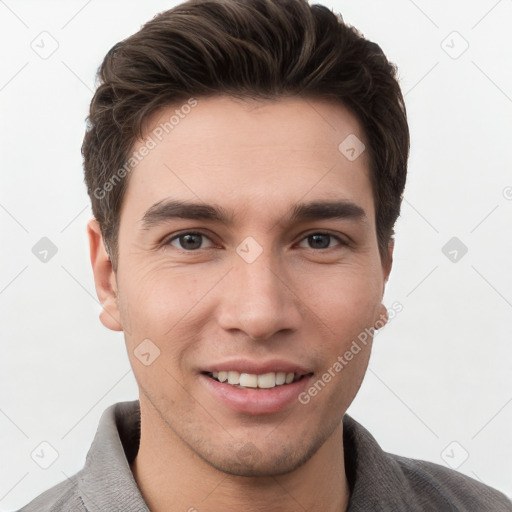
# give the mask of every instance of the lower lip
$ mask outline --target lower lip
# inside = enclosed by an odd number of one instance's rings
[[[305,376],[299,380],[293,383],[279,386],[269,389],[255,389],[239,388],[226,383],[222,383],[204,374],[200,374],[201,379],[217,399],[231,409],[237,412],[249,414],[268,414],[277,413],[293,402],[298,400],[298,395],[305,390],[312,375]]]

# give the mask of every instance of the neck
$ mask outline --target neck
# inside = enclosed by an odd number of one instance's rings
[[[218,470],[203,460],[184,443],[149,407],[146,411],[141,402],[141,436],[138,454],[131,467],[135,479],[145,501],[152,512],[200,512],[205,509],[211,512],[224,512],[228,510],[240,510],[274,512],[294,512],[298,510],[321,510],[325,512],[346,511],[349,499],[349,488],[345,473],[343,443],[343,428],[341,423],[315,454],[305,463],[293,472],[282,475],[265,477],[248,477],[231,475]]]

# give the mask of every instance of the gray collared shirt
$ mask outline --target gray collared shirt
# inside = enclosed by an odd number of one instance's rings
[[[392,512],[426,511],[481,512],[512,512],[512,502],[502,493],[458,472],[433,463],[406,458],[384,452],[368,431],[346,414],[343,420],[345,461],[347,476],[351,492],[348,512],[367,512],[371,511]],[[22,508],[20,512],[146,512],[150,510],[144,501],[130,468],[138,450],[140,437],[140,410],[138,401],[116,403],[104,411],[97,432],[87,456],[84,468],[69,479],[51,488]],[[319,503],[318,510],[323,510],[326,506]]]

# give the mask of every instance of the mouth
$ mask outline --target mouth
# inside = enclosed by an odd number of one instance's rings
[[[297,403],[297,396],[305,390],[314,374],[309,367],[303,368],[287,361],[277,360],[257,363],[245,360],[214,363],[208,368],[204,368],[200,371],[201,381],[205,386],[208,394],[218,403],[237,413],[253,415],[267,415],[277,413],[291,407]]]
[[[251,390],[263,389],[267,390],[280,387],[284,387],[297,382],[312,375],[312,373],[302,374],[291,372],[269,372],[262,374],[256,374],[241,372],[233,370],[223,371],[201,372],[206,376],[217,382],[227,384],[233,387],[241,389],[253,389]]]

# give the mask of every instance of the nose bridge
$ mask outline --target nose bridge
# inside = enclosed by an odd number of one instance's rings
[[[240,287],[242,295],[246,294],[248,299],[263,304],[269,304],[277,301],[283,298],[282,282],[279,276],[279,265],[277,265],[270,254],[264,255],[263,254],[254,261],[250,263],[243,260],[236,263],[236,274],[240,280]]]
[[[297,329],[300,316],[293,295],[286,284],[286,277],[282,275],[281,266],[276,260],[272,251],[262,251],[255,257],[255,247],[249,246],[248,251],[240,253],[240,246],[235,256],[234,267],[230,273],[229,280],[222,299],[222,312],[220,318],[223,329],[236,329],[244,331],[246,335],[253,339],[267,339],[279,330],[290,329]],[[241,243],[241,249],[248,249]]]

